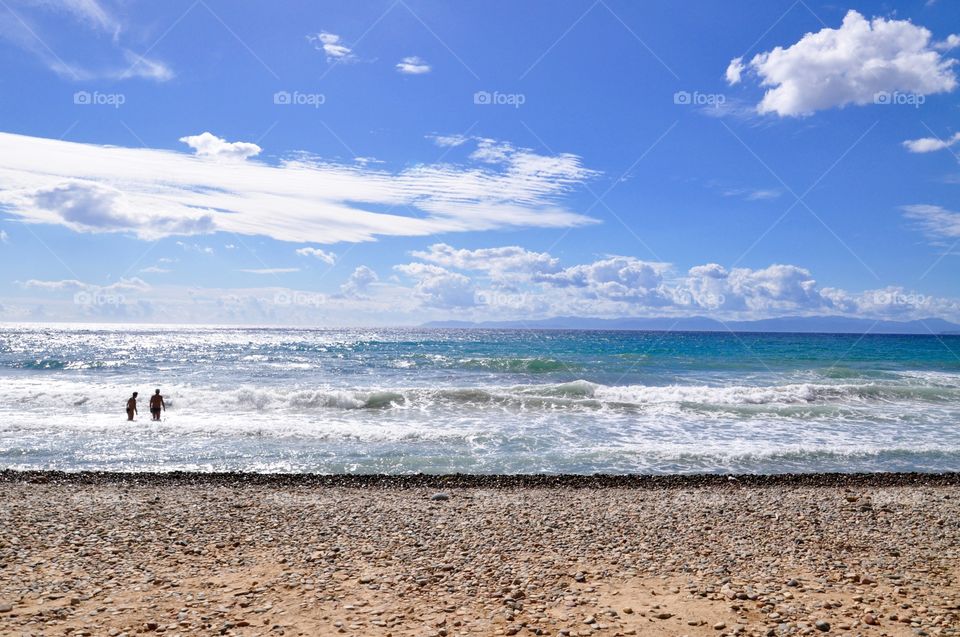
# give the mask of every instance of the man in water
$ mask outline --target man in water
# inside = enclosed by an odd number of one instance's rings
[[[134,421],[134,415],[138,413],[137,410],[137,400],[138,392],[133,392],[132,397],[127,401],[126,408],[126,412],[128,417],[128,421]]]
[[[161,409],[165,412],[165,403],[163,397],[160,393],[160,389],[156,389],[154,394],[150,399],[150,410],[154,421],[160,421]]]

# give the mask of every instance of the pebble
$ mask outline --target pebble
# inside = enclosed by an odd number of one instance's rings
[[[665,620],[656,631],[698,633],[710,626],[729,635],[791,637],[826,632],[864,634],[869,617],[880,612],[891,628],[949,637],[960,616],[960,593],[949,577],[960,541],[960,498],[954,498],[956,477],[822,476],[815,478],[741,476],[735,483],[707,477],[681,478],[465,476],[198,476],[46,476],[44,482],[32,483],[0,470],[0,566],[0,599],[18,603],[0,622],[3,634],[112,635],[163,634],[315,634],[319,632],[382,635],[430,634],[437,637],[507,634],[643,635],[653,632],[650,622]],[[869,515],[842,504],[844,487],[874,504]],[[457,506],[422,506],[425,496],[445,495]],[[887,621],[894,614],[908,623]]]

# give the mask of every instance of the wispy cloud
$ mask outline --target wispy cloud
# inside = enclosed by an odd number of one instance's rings
[[[258,268],[254,269],[240,269],[239,272],[262,275],[267,275],[291,273],[300,271],[300,268]]]
[[[960,238],[960,212],[956,212],[937,205],[923,204],[903,206],[905,216],[918,224],[919,226],[929,238],[935,241]]]
[[[94,145],[0,133],[0,202],[10,214],[29,222],[62,225],[79,232],[126,232],[145,239],[222,231],[300,243],[324,243],[372,241],[378,236],[427,236],[435,233],[477,231],[511,227],[563,228],[595,223],[594,219],[564,208],[563,199],[570,191],[595,175],[573,154],[546,155],[489,139],[477,140],[472,164],[421,164],[395,172],[349,163],[345,164],[303,155],[272,165],[253,160],[229,163],[172,151]]]
[[[410,56],[402,59],[396,66],[397,71],[403,74],[407,74],[416,75],[429,73],[431,71],[431,67],[426,61],[419,57],[415,56]]]
[[[324,31],[314,34],[307,35],[307,40],[313,44],[316,49],[323,51],[328,62],[333,62],[340,63],[354,61],[357,59],[352,49],[343,43],[340,35]]]
[[[88,81],[101,79],[118,80],[141,78],[164,82],[173,78],[176,74],[166,63],[158,59],[141,55],[123,44],[123,34],[128,27],[98,0],[64,0],[60,2],[37,1],[0,3],[0,37],[37,57],[52,71],[65,78],[76,81]],[[63,16],[73,22],[75,32],[81,29],[98,34],[107,33],[110,39],[90,38],[97,46],[83,49],[82,59],[76,60],[71,53],[75,48],[76,38],[65,40],[55,37],[55,33],[46,27],[46,21],[51,17]]]

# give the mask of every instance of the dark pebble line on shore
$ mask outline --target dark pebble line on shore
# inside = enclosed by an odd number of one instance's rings
[[[657,489],[791,487],[849,488],[860,487],[960,486],[960,472],[938,473],[820,473],[798,474],[679,474],[671,475],[625,474],[618,475],[532,474],[489,475],[485,474],[278,474],[235,472],[103,472],[21,471],[0,469],[0,483],[155,486],[202,485],[238,487],[251,486],[284,487],[335,487],[405,489],[426,488],[434,489],[451,488],[530,488],[597,489],[608,488]]]

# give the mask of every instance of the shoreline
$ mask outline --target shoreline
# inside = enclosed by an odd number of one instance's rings
[[[0,483],[46,483],[70,485],[144,485],[161,486],[198,485],[269,487],[332,487],[399,489],[436,488],[483,489],[499,488],[622,489],[760,488],[791,487],[854,488],[960,486],[960,472],[795,473],[773,474],[443,474],[335,474],[173,471],[151,472],[33,470],[0,469]]]

